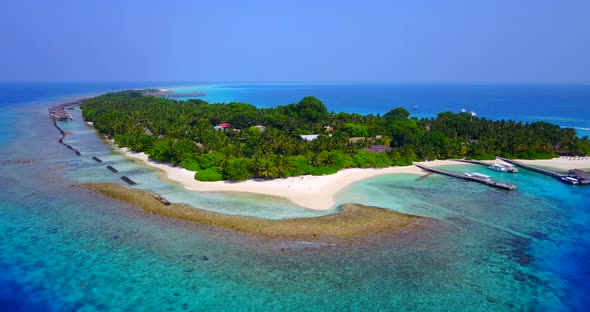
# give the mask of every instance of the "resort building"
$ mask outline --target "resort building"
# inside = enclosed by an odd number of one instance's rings
[[[222,123],[214,127],[217,130],[224,130],[229,128],[230,126],[230,124],[228,123]]]
[[[310,135],[300,135],[300,137],[304,140],[308,142],[312,141],[318,138],[319,134],[314,134]]]
[[[384,145],[372,145],[369,147],[364,149],[364,151],[374,153],[383,153],[391,151],[392,149],[391,147]]]
[[[253,127],[260,129],[259,130],[261,131],[259,132],[264,132],[266,129],[266,127],[262,125],[257,125]]]

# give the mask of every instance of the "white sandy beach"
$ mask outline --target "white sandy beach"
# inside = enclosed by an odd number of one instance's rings
[[[554,168],[563,171],[567,171],[573,169],[586,169],[590,168],[590,157],[560,157],[552,159],[544,160],[518,160],[521,162],[527,164]]]
[[[204,192],[242,192],[262,194],[285,198],[302,207],[317,210],[326,210],[331,208],[335,202],[333,198],[335,194],[353,183],[376,176],[399,173],[422,175],[428,173],[414,166],[394,167],[379,169],[366,169],[354,168],[342,170],[335,174],[323,176],[314,176],[308,175],[283,179],[267,180],[249,180],[241,182],[201,182],[194,179],[195,172],[190,171],[180,167],[174,167],[169,164],[161,163],[149,160],[147,154],[130,152],[126,149],[122,149],[126,156],[142,161],[149,166],[163,171],[168,179],[181,184],[187,189]],[[433,166],[457,163],[450,161],[429,161],[428,165]]]
[[[393,167],[378,169],[368,169],[354,168],[342,170],[335,174],[323,176],[314,176],[310,175],[271,180],[249,180],[241,182],[201,182],[194,179],[195,172],[187,170],[181,167],[174,167],[169,164],[156,162],[148,159],[148,154],[131,152],[124,148],[122,153],[131,158],[140,160],[151,167],[163,171],[168,179],[181,184],[188,190],[204,192],[245,192],[275,196],[285,198],[298,205],[307,208],[317,210],[328,210],[335,204],[334,195],[345,188],[354,183],[365,179],[377,176],[397,173],[423,175],[428,173],[415,166]],[[527,163],[556,168],[564,170],[576,168],[590,168],[590,158],[575,160],[557,158],[550,160],[521,161]],[[423,163],[433,167],[444,165],[458,165],[463,163],[446,160],[436,160]]]

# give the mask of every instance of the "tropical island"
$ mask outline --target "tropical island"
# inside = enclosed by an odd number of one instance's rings
[[[456,163],[439,159],[466,159],[493,160],[499,155],[512,159],[539,159],[549,161],[548,167],[560,167],[564,170],[590,167],[588,158],[574,163],[553,158],[562,155],[586,155],[590,153],[590,142],[587,137],[578,138],[574,129],[561,127],[545,122],[526,123],[513,121],[494,121],[464,113],[443,112],[435,118],[414,119],[405,108],[394,108],[382,116],[329,112],[321,101],[311,96],[303,98],[299,103],[271,108],[260,108],[244,103],[212,104],[196,99],[181,101],[151,96],[154,91],[133,90],[110,93],[89,99],[82,104],[83,117],[111,142],[115,142],[125,155],[143,162],[151,167],[165,172],[166,178],[181,184],[188,190],[206,192],[245,192],[285,198],[302,207],[324,211],[335,206],[334,195],[353,183],[375,176],[400,173],[422,175],[427,173],[411,163],[428,160],[428,166],[450,165]]]
[[[329,112],[321,101],[311,96],[303,98],[299,103],[271,108],[260,108],[244,103],[212,104],[196,99],[180,101],[150,96],[140,91],[122,91],[92,98],[82,104],[84,120],[92,123],[98,131],[133,152],[144,152],[152,160],[169,163],[196,172],[194,178],[200,181],[241,181],[249,179],[272,179],[306,175],[328,175],[346,168],[379,168],[410,165],[415,161],[455,158],[494,159],[498,155],[513,159],[549,159],[562,155],[590,155],[590,141],[587,137],[578,138],[574,129],[564,128],[545,122],[528,123],[502,120],[497,121],[473,116],[468,113],[442,112],[435,118],[410,118],[410,113],[404,108],[395,108],[383,115]]]

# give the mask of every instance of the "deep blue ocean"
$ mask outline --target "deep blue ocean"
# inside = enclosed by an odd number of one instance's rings
[[[516,119],[522,121],[546,121],[565,127],[574,127],[586,135],[590,134],[590,85],[502,85],[480,84],[457,85],[407,84],[283,84],[237,84],[188,86],[171,88],[178,92],[202,91],[208,94],[203,99],[213,103],[239,101],[248,103],[261,107],[267,107],[296,103],[308,95],[314,95],[325,103],[330,111],[366,114],[370,113],[383,114],[396,107],[404,107],[416,117],[434,117],[441,112],[459,112],[463,109],[489,119]]]
[[[337,195],[337,203],[355,202],[431,218],[435,221],[390,237],[368,237],[362,244],[347,246],[265,240],[224,230],[216,230],[147,214],[136,208],[72,185],[82,182],[122,182],[103,166],[112,164],[139,183],[136,188],[154,190],[174,202],[185,202],[210,211],[275,219],[317,216],[336,212],[336,208],[323,212],[311,211],[274,198],[253,195],[193,193],[161,178],[159,173],[126,158],[101,141],[94,131],[82,122],[80,109],[73,109],[74,120],[59,123],[69,134],[64,140],[83,153],[80,157],[56,142],[61,137],[47,116],[47,107],[81,97],[114,90],[150,87],[172,88],[177,91],[202,91],[208,94],[204,99],[213,102],[241,101],[264,107],[298,102],[305,95],[316,95],[332,111],[383,113],[397,106],[407,107],[417,117],[435,116],[438,112],[465,109],[487,118],[506,118],[528,121],[543,120],[582,130],[590,128],[590,86],[548,85],[423,85],[378,84],[220,84],[198,85],[162,83],[13,83],[0,85],[0,311],[441,311],[585,311],[590,300],[590,187],[574,187],[525,170],[517,174],[485,172],[496,179],[517,185],[519,191],[507,192],[434,174],[422,179],[411,175],[382,176],[357,183]],[[447,168],[459,172],[482,170],[473,165],[458,165]],[[105,163],[96,163],[90,157],[99,156]]]

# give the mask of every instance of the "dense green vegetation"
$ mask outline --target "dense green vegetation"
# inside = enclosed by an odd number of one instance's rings
[[[413,161],[429,159],[463,158],[488,159],[500,154],[509,158],[537,159],[555,157],[557,152],[578,155],[590,155],[590,142],[588,138],[578,139],[574,129],[563,129],[558,126],[544,122],[526,123],[510,121],[494,121],[471,116],[466,113],[440,113],[436,118],[422,119],[410,118],[410,113],[403,108],[395,108],[382,116],[341,113],[329,113],[323,103],[314,97],[306,97],[296,104],[260,109],[245,103],[211,104],[201,100],[178,101],[148,96],[139,91],[124,91],[95,97],[82,104],[84,120],[93,122],[98,131],[112,138],[121,146],[140,152],[145,152],[156,161],[169,162],[197,172],[195,178],[203,181],[230,180],[236,181],[251,178],[274,178],[311,174],[318,175],[334,173],[343,168],[356,167],[367,168],[409,164]],[[374,143],[392,147],[391,151],[384,153],[373,153],[362,150]],[[318,138],[308,142],[299,137],[303,134],[321,134]],[[232,124],[228,129],[219,130],[213,127],[222,123]],[[257,125],[265,126],[265,130],[259,129]]]

